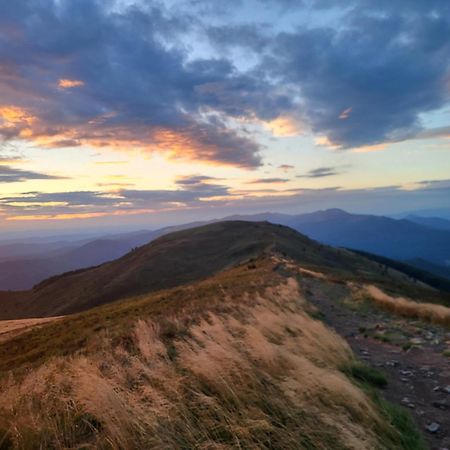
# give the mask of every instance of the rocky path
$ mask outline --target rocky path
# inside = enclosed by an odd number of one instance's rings
[[[350,291],[341,286],[324,288],[323,281],[303,278],[302,283],[305,295],[309,301],[317,307],[323,316],[323,320],[345,338],[356,354],[369,365],[377,368],[385,374],[389,382],[384,391],[385,397],[389,400],[410,409],[432,450],[441,450],[450,449],[450,357],[445,356],[450,348],[450,330],[435,326],[394,316],[369,305],[353,305],[348,300]]]

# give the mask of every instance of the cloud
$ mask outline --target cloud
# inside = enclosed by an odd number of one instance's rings
[[[246,182],[249,184],[270,184],[285,183],[289,181],[291,181],[287,178],[268,177],[266,178],[260,178]]]
[[[0,183],[6,183],[21,182],[29,180],[50,180],[61,179],[64,177],[60,177],[42,173],[37,172],[18,169],[12,167],[7,165],[2,164],[2,158],[0,158]]]
[[[424,129],[420,119],[421,114],[441,108],[449,101],[450,9],[450,4],[438,0],[427,2],[418,1],[404,2],[371,2],[365,1],[350,2],[350,10],[339,22],[337,28],[312,26],[289,32],[279,33],[275,41],[272,57],[267,57],[264,67],[282,83],[288,83],[299,96],[304,121],[309,124],[314,133],[325,136],[331,144],[340,148],[352,148],[409,139]],[[328,7],[338,3],[329,1]]]
[[[187,186],[194,185],[204,184],[204,182],[207,182],[215,180],[216,181],[220,179],[217,179],[219,178],[202,175],[192,175],[188,176],[183,176],[176,179],[176,184],[183,186]]]
[[[8,221],[29,220],[33,221],[83,219],[124,215],[140,215],[147,220],[150,214],[160,217],[172,210],[177,216],[179,221],[183,221],[184,214],[195,213],[197,217],[218,217],[239,212],[244,213],[267,211],[278,212],[286,212],[292,214],[329,208],[340,208],[355,212],[378,214],[397,214],[402,211],[436,208],[448,208],[448,200],[450,193],[450,180],[431,180],[419,181],[406,189],[402,186],[386,186],[369,189],[344,189],[340,187],[333,187],[320,189],[300,188],[279,190],[261,189],[242,191],[231,191],[225,186],[213,184],[211,180],[199,180],[199,185],[187,185],[178,189],[168,190],[149,190],[121,189],[111,192],[102,191],[58,192],[53,193],[33,192],[23,193],[16,196],[0,197],[0,215]]]
[[[341,173],[336,167],[318,167],[320,168],[313,169],[306,173],[305,174],[297,175],[297,178],[319,178],[333,176],[338,174]]]
[[[60,79],[58,82],[58,87],[66,89],[69,88],[80,87],[84,85],[84,82],[80,80]]]
[[[162,152],[171,157],[253,169],[261,165],[264,146],[244,125],[250,122],[266,124],[275,136],[293,136],[310,129],[326,145],[336,148],[371,148],[384,143],[435,135],[424,129],[420,115],[443,107],[449,101],[450,3],[441,0],[381,1],[349,0],[344,7],[336,0],[293,1],[256,0],[250,3],[261,11],[262,19],[249,13],[249,3],[236,0],[226,5],[217,5],[201,0],[180,2],[175,8],[160,3],[87,0],[41,0],[37,2],[17,0],[0,3],[0,135],[5,141],[27,140],[41,147],[107,146],[123,150],[135,148],[148,152]],[[296,17],[317,17],[317,11],[322,12],[326,21],[310,20],[305,26],[293,27]],[[288,20],[272,20],[285,12]]]
[[[47,193],[43,192],[26,192],[19,195],[0,197],[0,211],[7,215],[8,220],[49,219],[53,218],[66,220],[71,218],[92,217],[119,214],[138,214],[144,211],[151,212],[162,211],[169,208],[192,208],[212,203],[215,199],[227,198],[230,194],[228,185],[213,183],[216,178],[197,175],[180,178],[177,182],[179,188],[158,190],[130,189],[128,185],[120,182],[109,184],[118,189],[110,191],[76,191]]]
[[[287,164],[283,164],[278,166],[278,169],[285,170],[283,171],[291,170],[295,168],[295,166]]]
[[[287,95],[278,93],[265,78],[239,72],[231,61],[218,58],[189,58],[184,43],[178,45],[179,36],[188,32],[193,18],[177,16],[160,7],[141,4],[117,7],[116,2],[84,1],[79,2],[44,0],[38,3],[19,0],[13,3],[0,6],[0,41],[9,44],[0,46],[0,95],[2,102],[0,113],[0,135],[6,140],[16,139],[29,140],[43,147],[90,145],[95,146],[109,146],[125,149],[132,146],[149,151],[162,151],[175,158],[184,158],[251,168],[261,165],[260,145],[238,125],[230,126],[228,121],[248,117],[256,117],[262,120],[271,120],[292,103]]]

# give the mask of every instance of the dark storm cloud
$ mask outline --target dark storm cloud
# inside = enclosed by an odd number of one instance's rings
[[[266,61],[265,67],[282,81],[291,84],[301,97],[302,114],[315,133],[326,135],[333,144],[346,148],[400,140],[412,137],[421,130],[420,114],[429,111],[439,109],[449,101],[450,21],[450,3],[445,1],[371,2],[367,1],[353,2],[353,8],[339,24],[338,28],[303,28],[295,32],[278,34],[274,48],[274,55]]]
[[[313,169],[306,173],[305,174],[297,175],[297,178],[319,178],[333,176],[339,174],[340,172],[337,168],[333,167],[318,167],[320,168]]]
[[[51,175],[37,172],[18,169],[5,165],[1,164],[2,159],[0,156],[0,183],[7,183],[20,182],[30,180],[50,180],[61,179],[61,177]]]

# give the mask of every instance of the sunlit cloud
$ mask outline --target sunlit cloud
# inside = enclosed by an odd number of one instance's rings
[[[317,146],[322,147],[326,147],[330,149],[334,149],[334,150],[342,148],[341,145],[335,144],[326,136],[319,136],[314,139],[314,144]]]
[[[64,79],[60,79],[58,82],[58,87],[65,89],[79,87],[84,86],[84,82],[80,80]]]
[[[297,120],[292,117],[288,116],[281,116],[268,122],[264,122],[264,126],[271,132],[273,136],[278,137],[288,137],[297,136],[303,134],[304,129],[301,123]]]
[[[388,145],[389,144],[384,143],[382,144],[381,144],[366,146],[359,147],[351,150],[351,152],[356,153],[368,153],[382,151],[386,149]]]

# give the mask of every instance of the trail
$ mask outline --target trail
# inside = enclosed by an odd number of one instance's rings
[[[357,356],[369,365],[382,371],[388,379],[388,386],[382,391],[387,399],[409,409],[420,427],[431,450],[444,450],[450,448],[450,359],[443,354],[450,346],[450,330],[439,326],[400,317],[373,307],[355,308],[348,304],[348,290],[341,286],[323,288],[324,282],[316,278],[303,278],[301,283],[307,300],[318,308],[323,315],[323,320],[345,338]]]

